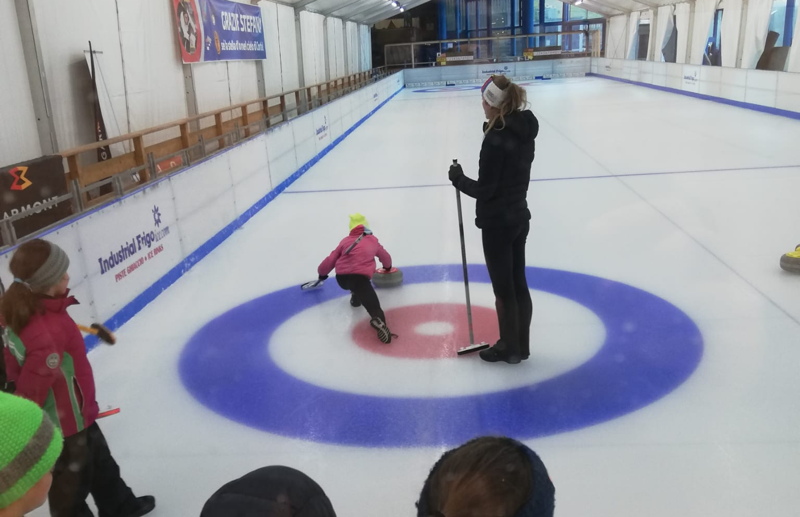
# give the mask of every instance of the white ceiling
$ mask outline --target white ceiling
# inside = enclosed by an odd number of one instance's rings
[[[297,8],[364,24],[371,24],[394,16],[400,13],[399,6],[409,9],[430,1],[431,0],[397,0],[398,7],[391,6],[391,0],[279,0],[280,2]],[[580,7],[603,16],[611,16],[649,9],[653,9],[665,5],[675,4],[679,0],[583,0]]]

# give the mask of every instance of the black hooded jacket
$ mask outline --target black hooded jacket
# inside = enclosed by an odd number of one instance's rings
[[[539,130],[539,122],[530,110],[512,112],[504,117],[504,122],[498,119],[494,128],[485,135],[480,153],[479,172],[477,181],[461,175],[453,180],[454,186],[463,193],[476,199],[476,226],[480,228],[488,228],[500,226],[511,226],[528,221],[531,217],[526,198],[530,179],[530,171],[535,152],[535,140]],[[484,132],[488,123],[483,123]]]

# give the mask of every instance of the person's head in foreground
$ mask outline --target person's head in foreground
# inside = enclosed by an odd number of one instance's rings
[[[298,470],[284,466],[270,466],[258,469],[224,485],[210,497],[202,509],[201,517],[336,517],[332,504],[323,490],[313,479]]]
[[[61,432],[53,424],[38,405],[26,399],[5,393],[0,393],[0,517],[20,517],[45,503],[52,480],[52,470],[63,448],[63,440]]]
[[[518,441],[504,437],[481,437],[472,440],[444,454],[433,467],[425,483],[417,503],[417,517],[553,517],[555,488],[542,461],[534,451]]]

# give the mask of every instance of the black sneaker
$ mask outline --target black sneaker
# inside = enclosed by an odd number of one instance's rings
[[[350,303],[351,307],[360,307],[362,304],[355,294],[351,294]]]
[[[479,352],[481,359],[487,362],[505,362],[509,364],[520,364],[521,358],[519,353],[510,349],[504,342],[499,341],[492,347]]]
[[[143,496],[135,498],[135,503],[132,510],[128,513],[125,514],[125,517],[141,517],[151,512],[155,507],[155,497],[147,495],[149,496]]]
[[[370,320],[370,325],[376,329],[378,338],[382,342],[386,344],[390,343],[393,336],[383,320],[377,317]]]

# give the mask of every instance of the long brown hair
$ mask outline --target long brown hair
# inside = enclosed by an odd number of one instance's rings
[[[499,88],[507,94],[498,109],[499,113],[490,119],[484,134],[486,134],[496,125],[498,120],[505,126],[505,116],[515,111],[522,109],[527,106],[527,95],[524,89],[503,75],[496,75],[492,76],[493,83]]]
[[[512,440],[501,437],[483,437],[468,442],[444,458],[437,470],[431,476],[427,504],[428,511],[435,515],[443,515],[449,517],[511,517],[524,505],[530,496],[533,478],[531,464],[524,452]]]
[[[41,310],[39,300],[41,296],[41,290],[33,290],[27,285],[14,281],[7,289],[0,302],[0,311],[6,323],[15,333],[19,333],[28,323],[31,316]],[[15,278],[25,281],[31,277],[45,263],[51,252],[50,244],[46,241],[39,239],[34,239],[23,244],[15,251],[10,262],[9,267]]]

